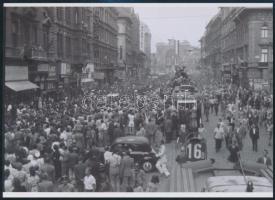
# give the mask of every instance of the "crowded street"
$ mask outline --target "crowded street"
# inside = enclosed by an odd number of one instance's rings
[[[248,12],[266,12],[267,20],[271,9],[232,7],[215,8],[210,12],[206,27],[202,26],[199,48],[185,40],[168,39],[168,43],[160,42],[155,43],[156,53],[151,53],[151,34],[149,26],[140,20],[139,16],[144,10],[125,7],[79,7],[22,8],[22,10],[11,7],[7,9],[6,24],[12,23],[12,39],[7,39],[5,75],[3,135],[4,163],[4,192],[84,192],[88,193],[103,192],[273,192],[273,78],[268,71],[273,62],[268,62],[268,46],[261,50],[261,56],[248,55],[260,59],[250,66],[245,57],[248,53],[246,47],[225,51],[221,46],[219,55],[211,50],[216,48],[215,40],[217,29],[216,25],[220,22],[221,35],[228,31],[226,24],[228,19],[244,15]],[[38,38],[33,44],[44,42],[42,46],[28,46],[29,32],[24,29],[24,39],[16,33],[19,28],[25,27],[18,18],[9,18],[22,15],[26,21],[33,17],[39,21]],[[261,37],[267,38],[268,23],[266,21],[261,29]],[[21,56],[17,57],[11,54],[22,47],[10,47],[18,44],[23,44]],[[71,10],[73,14],[75,26],[71,22]],[[68,27],[64,28],[62,24],[63,18]],[[79,35],[72,31],[75,27],[79,31]],[[17,37],[13,44],[8,43]]]

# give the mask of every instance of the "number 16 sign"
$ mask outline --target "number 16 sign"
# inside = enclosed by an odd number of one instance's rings
[[[207,159],[206,142],[202,140],[197,138],[192,138],[187,144],[185,150],[186,148],[186,153],[185,153],[187,162],[188,161],[194,161]]]

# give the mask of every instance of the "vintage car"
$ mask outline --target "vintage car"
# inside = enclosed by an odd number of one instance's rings
[[[117,152],[130,151],[130,156],[134,159],[135,163],[139,163],[140,167],[146,172],[149,172],[155,169],[155,165],[158,159],[150,145],[150,144],[147,138],[139,136],[127,136],[123,137],[120,137],[115,140],[111,146],[110,151],[113,152]]]

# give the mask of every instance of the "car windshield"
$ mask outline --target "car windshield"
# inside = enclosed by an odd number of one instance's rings
[[[111,151],[126,151],[130,149],[133,151],[150,152],[151,152],[151,148],[148,144],[142,143],[144,144],[131,144],[121,143],[117,143],[119,144],[114,144],[111,149]]]

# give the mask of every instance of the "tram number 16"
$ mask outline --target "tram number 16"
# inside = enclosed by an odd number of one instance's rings
[[[188,159],[192,160],[195,159],[201,159],[202,157],[202,145],[200,143],[196,143],[196,144],[189,143],[187,146],[187,153]]]

